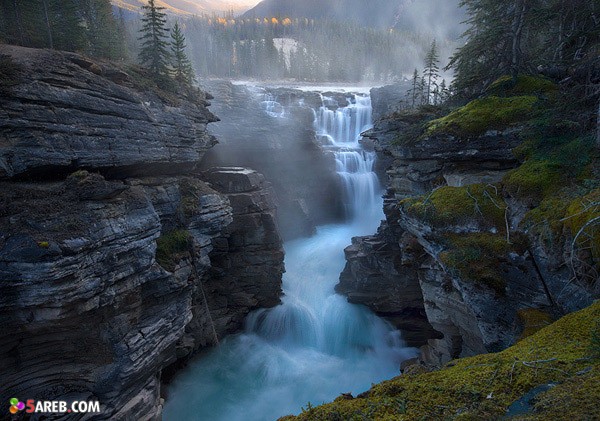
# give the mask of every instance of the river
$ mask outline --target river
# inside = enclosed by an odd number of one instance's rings
[[[330,98],[323,98],[323,106],[315,112],[315,129],[318,135],[335,154],[337,169],[344,190],[347,224],[320,226],[315,236],[286,243],[286,272],[283,279],[284,296],[281,305],[272,309],[259,310],[249,315],[244,333],[227,337],[219,346],[200,357],[176,377],[170,388],[163,418],[168,421],[247,421],[274,420],[281,416],[298,413],[310,403],[314,406],[334,399],[342,393],[360,393],[370,388],[371,384],[398,375],[400,362],[416,355],[416,350],[405,346],[398,331],[364,307],[350,304],[333,290],[345,265],[344,248],[350,244],[352,237],[373,234],[383,218],[381,192],[373,167],[376,157],[373,152],[364,151],[359,143],[360,133],[371,126],[371,105],[369,96],[353,95],[350,106],[339,108],[327,107]],[[272,112],[272,104],[268,104],[266,111]]]

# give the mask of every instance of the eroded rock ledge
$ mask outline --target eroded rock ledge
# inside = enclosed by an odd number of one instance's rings
[[[398,113],[381,118],[367,135],[383,158],[389,161],[387,194],[384,207],[386,219],[376,235],[353,239],[353,244],[346,249],[347,265],[336,288],[353,302],[365,304],[406,332],[405,336],[410,345],[422,345],[421,360],[428,365],[439,366],[455,358],[502,350],[512,345],[528,331],[545,325],[555,318],[589,305],[598,294],[593,285],[573,281],[568,262],[570,240],[568,236],[550,246],[537,234],[523,230],[521,224],[530,208],[527,202],[502,191],[501,182],[507,173],[521,164],[512,151],[523,142],[520,136],[523,129],[517,125],[464,137],[446,133],[422,133],[423,123],[437,117],[426,110],[421,113]]]
[[[199,91],[175,96],[152,88],[151,81],[145,80],[143,73],[133,73],[109,63],[93,62],[76,54],[70,53],[0,45],[0,54],[9,56],[18,73],[17,79],[11,82],[10,87],[0,98],[0,143],[0,179],[55,174],[60,171],[67,173],[79,168],[100,169],[112,175],[124,176],[156,174],[180,174],[193,169],[207,150],[215,144],[215,138],[206,132],[207,124],[218,120],[207,108],[206,95]]]
[[[208,111],[204,92],[176,98],[154,87],[143,93],[132,75],[109,64],[92,62],[75,54],[1,46],[0,53],[10,55],[22,71],[17,82],[3,89],[0,106],[0,312],[4,324],[11,327],[0,334],[1,401],[17,396],[45,400],[99,400],[102,412],[93,419],[159,419],[162,411],[161,389],[162,373],[178,367],[197,352],[240,328],[246,314],[253,309],[279,304],[284,255],[275,219],[273,191],[262,175],[247,169],[221,168],[202,175],[191,171],[214,141],[204,128],[216,118]]]

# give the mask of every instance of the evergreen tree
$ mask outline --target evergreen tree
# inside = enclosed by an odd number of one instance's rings
[[[144,13],[141,31],[142,35],[139,39],[141,42],[141,49],[139,55],[139,59],[141,64],[149,68],[155,77],[159,78],[168,74],[168,65],[170,56],[168,50],[168,35],[169,31],[166,25],[167,20],[166,15],[163,11],[165,7],[159,7],[155,5],[155,0],[149,0],[148,5],[142,6]]]
[[[423,77],[426,81],[425,101],[426,105],[431,103],[431,96],[433,92],[439,76],[439,55],[436,40],[434,39],[428,52],[426,56],[425,63],[425,68],[423,73]]]
[[[186,47],[185,41],[185,37],[182,32],[178,22],[176,22],[171,33],[171,50],[173,74],[175,79],[179,82],[186,85],[191,85],[194,79],[194,71],[185,51]]]
[[[411,82],[411,88],[407,93],[410,99],[411,107],[411,108],[415,108],[417,99],[419,95],[419,74],[417,69],[415,68]]]
[[[439,94],[439,99],[442,104],[449,98],[449,91],[445,79],[443,79],[440,85]]]
[[[123,57],[125,53],[124,41],[125,37],[124,29],[118,22],[113,14],[112,7],[109,0],[85,0],[80,2],[83,16],[87,30],[88,52],[91,56],[100,57],[105,57],[114,59]]]
[[[510,75],[516,80],[517,75],[528,69],[528,58],[522,47],[526,44],[524,37],[527,32],[533,41],[539,35],[530,31],[535,20],[531,12],[534,9],[542,10],[549,0],[463,0],[462,3],[466,8],[469,18],[467,22],[469,27],[463,36],[466,40],[465,45],[458,50],[452,58],[448,67],[454,68],[456,73],[455,84],[457,90],[464,93],[468,96],[474,96],[481,92],[500,76]]]
[[[428,100],[427,81],[425,77],[421,77],[419,80],[419,89],[418,87],[420,105],[424,105],[428,104],[429,98]]]

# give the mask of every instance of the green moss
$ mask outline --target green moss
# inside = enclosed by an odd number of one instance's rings
[[[189,232],[182,230],[174,230],[161,236],[157,241],[156,260],[163,268],[169,271],[173,271],[181,259],[187,256],[189,252],[190,236]]]
[[[523,329],[520,339],[523,339],[531,336],[543,328],[550,325],[553,321],[552,316],[546,312],[539,309],[529,308],[527,309],[522,309],[517,312],[518,317],[522,325]]]
[[[564,224],[562,220],[572,200],[572,195],[562,191],[555,195],[547,197],[535,208],[528,212],[523,221],[523,226],[527,229],[530,234],[536,235],[545,246],[549,249],[557,245],[563,236],[563,232]]]
[[[40,241],[36,243],[38,244],[37,245],[41,248],[47,248],[45,249],[49,248],[50,245],[48,241]]]
[[[596,189],[588,194],[571,202],[566,212],[564,220],[565,227],[570,230],[571,235],[574,237],[578,235],[577,240],[577,245],[590,251],[594,264],[600,266],[600,189]]]
[[[445,116],[428,124],[425,134],[430,135],[441,133],[446,133],[462,137],[475,137],[483,134],[489,130],[502,130],[515,123],[526,121],[534,115],[535,104],[539,101],[536,96],[521,96],[506,98],[494,96],[484,98],[477,99]]]
[[[523,199],[531,198],[534,201],[538,202],[559,188],[564,185],[563,180],[564,175],[559,165],[548,160],[538,160],[532,159],[527,161],[518,168],[508,173],[502,181],[507,190],[512,196]]]
[[[362,419],[391,420],[459,419],[468,420],[498,419],[505,415],[507,409],[512,403],[537,386],[553,382],[560,385],[547,392],[539,399],[534,412],[522,419],[567,419],[572,420],[597,419],[598,382],[600,378],[600,361],[588,359],[592,327],[600,317],[600,301],[587,309],[566,316],[558,321],[502,352],[455,360],[439,371],[411,376],[401,376],[374,386],[369,392],[351,400],[340,399],[328,404],[312,408],[310,414],[303,414],[285,419],[312,420],[358,420]],[[588,370],[587,375],[578,374]]]
[[[474,221],[491,228],[495,228],[500,231],[506,229],[504,220],[506,205],[498,189],[493,186],[480,184],[463,187],[454,187],[444,186],[425,196],[407,199],[401,202],[403,209],[410,215],[418,217],[428,222],[434,226],[458,225]]]
[[[71,179],[76,180],[74,181],[80,182],[88,177],[90,174],[88,171],[84,170],[79,170],[70,174],[68,178]]]
[[[504,76],[495,81],[487,90],[488,94],[504,96],[533,95],[546,95],[554,93],[558,91],[558,86],[550,80],[543,77],[530,76],[526,75],[522,75],[517,78],[516,84],[513,80],[511,76]]]
[[[539,233],[543,230],[542,225],[547,224],[554,234],[559,235],[562,233],[563,224],[560,220],[565,214],[570,204],[570,199],[558,195],[546,197],[539,206],[531,210],[525,217],[526,225],[532,228],[532,232]]]
[[[597,402],[600,396],[600,377],[599,373],[600,367],[591,367],[590,372],[577,376],[569,378],[565,382],[554,387],[548,391],[536,397],[535,412],[528,418],[534,420],[541,421],[552,420],[563,421],[586,420],[596,420],[600,419],[600,407]]]
[[[398,130],[397,135],[391,143],[397,145],[407,145],[415,143],[420,139],[424,132],[427,123],[442,115],[440,108],[429,106],[425,106],[418,108],[399,111],[385,117],[384,120],[394,120],[395,124],[403,126],[401,130]]]
[[[462,280],[491,288],[499,294],[503,294],[506,288],[506,281],[502,275],[501,268],[502,263],[506,261],[506,257],[512,247],[502,236],[486,233],[474,233],[463,235],[449,235],[445,237],[449,247],[447,251],[440,253],[440,260],[449,270],[455,270]]]
[[[592,358],[600,360],[600,320],[598,320],[593,328],[591,332],[591,337],[589,353]]]

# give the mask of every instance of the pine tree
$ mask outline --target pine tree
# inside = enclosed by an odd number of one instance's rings
[[[408,95],[411,99],[411,108],[415,108],[417,99],[419,94],[419,74],[417,69],[415,68],[412,79],[411,84],[412,84],[411,88],[407,93]]]
[[[179,82],[186,85],[191,85],[194,79],[194,72],[190,61],[185,52],[186,46],[185,41],[185,37],[182,32],[178,22],[176,22],[171,33],[171,50],[173,73],[175,79]]]
[[[449,91],[445,79],[443,79],[440,85],[439,94],[439,99],[442,104],[448,99],[449,95]]]
[[[155,5],[155,0],[149,0],[148,5],[142,6],[144,13],[141,31],[142,35],[139,39],[141,42],[141,49],[139,55],[139,59],[141,64],[148,67],[154,76],[159,79],[168,74],[169,53],[168,50],[168,35],[169,31],[166,25],[166,14],[161,11],[165,9]]]
[[[556,25],[555,18],[547,9],[551,1],[541,0],[463,0],[462,3],[465,7],[469,16],[468,23],[469,27],[463,35],[466,42],[451,58],[448,68],[453,68],[456,74],[454,86],[463,96],[469,97],[476,96],[500,76],[510,75],[516,80],[517,75],[533,67],[528,65],[529,56],[523,47],[544,43],[540,31],[531,30],[536,26],[548,26],[554,33]],[[537,11],[537,17],[532,14],[533,9]],[[538,56],[543,57],[544,53],[540,50]]]
[[[418,89],[419,93],[420,105],[424,105],[428,104],[429,98],[428,100],[427,81],[425,77],[421,77],[419,80],[419,87]]]
[[[428,52],[425,61],[425,68],[423,74],[423,76],[426,81],[425,103],[430,105],[431,101],[431,96],[434,88],[437,82],[439,75],[439,55],[436,40],[434,39]]]
[[[87,30],[88,52],[91,56],[111,58],[114,59],[123,57],[125,49],[124,44],[125,33],[113,14],[112,7],[109,0],[86,0],[81,2],[82,12]]]

